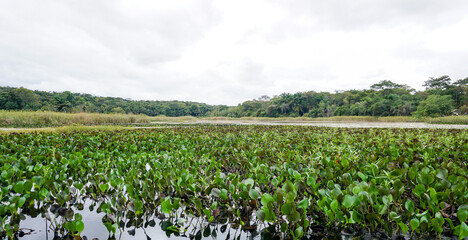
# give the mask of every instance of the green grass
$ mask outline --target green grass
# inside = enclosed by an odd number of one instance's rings
[[[71,113],[49,112],[43,112],[39,111],[35,112],[25,111],[8,111],[0,110],[0,127],[44,127],[57,126],[80,125],[93,125],[116,124],[123,124],[150,123],[150,118],[144,115],[122,114],[110,114],[88,113]]]

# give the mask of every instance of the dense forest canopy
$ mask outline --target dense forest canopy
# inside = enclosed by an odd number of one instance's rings
[[[237,106],[211,105],[202,103],[179,101],[140,101],[111,97],[100,97],[80,93],[35,91],[24,88],[0,87],[0,109],[11,110],[36,110],[67,112],[125,113],[144,114],[151,116],[163,115],[170,116],[216,116],[239,117],[249,116],[260,117],[296,117],[300,116],[311,117],[354,116],[444,116],[454,114],[468,114],[468,78],[452,81],[449,76],[443,76],[436,78],[430,78],[424,83],[425,91],[417,91],[409,86],[395,83],[388,80],[384,80],[372,85],[370,89],[338,91],[334,93],[309,91],[294,93],[285,93],[273,97],[263,96],[258,99],[243,102]]]

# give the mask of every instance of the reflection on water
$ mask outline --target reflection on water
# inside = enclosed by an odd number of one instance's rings
[[[196,239],[257,239],[273,239],[273,235],[269,234],[265,231],[262,232],[241,230],[240,228],[234,229],[228,224],[210,224],[206,222],[202,222],[194,218],[190,221],[186,220],[184,224],[177,225],[168,220],[174,219],[159,219],[155,216],[148,218],[148,221],[142,219],[138,220],[132,219],[120,222],[119,226],[114,236],[110,236],[106,227],[103,223],[103,219],[107,219],[106,214],[102,212],[97,212],[96,203],[89,200],[82,203],[81,208],[75,205],[70,207],[75,213],[81,213],[85,227],[81,235],[82,239],[123,239]],[[19,239],[24,240],[63,239],[74,239],[60,230],[60,224],[65,223],[65,218],[61,217],[60,214],[54,214],[50,207],[47,213],[41,214],[37,214],[25,215],[25,219],[20,222],[20,230]],[[184,222],[179,219],[179,223]],[[27,209],[26,213],[31,209]]]
[[[260,226],[256,229],[246,230],[231,224],[209,223],[198,218],[185,219],[165,218],[163,219],[161,215],[157,216],[148,216],[144,219],[127,219],[119,221],[118,228],[113,236],[110,236],[109,232],[103,222],[114,217],[108,216],[98,208],[99,204],[90,200],[86,200],[69,207],[73,212],[82,214],[85,227],[81,235],[82,239],[94,240],[115,239],[144,239],[148,240],[155,239],[188,239],[192,240],[211,239],[235,240],[256,239],[281,239],[287,236],[280,233],[272,226]],[[62,208],[56,209],[58,206],[49,206],[46,214],[39,212],[43,207],[35,209],[28,208],[23,211],[25,219],[21,219],[19,239],[24,240],[36,240],[75,239],[62,231],[60,226],[67,221],[66,217],[62,217],[59,212]],[[311,226],[312,231],[302,239],[327,239],[331,240],[336,239],[349,240],[362,239],[366,240],[375,239],[433,239],[437,237],[433,236],[415,236],[411,237],[408,233],[404,236],[389,236],[383,232],[379,232],[371,234],[365,231],[353,234],[349,234],[343,231],[329,231],[322,226]],[[440,238],[446,240],[458,238],[455,236],[449,237],[443,236]]]

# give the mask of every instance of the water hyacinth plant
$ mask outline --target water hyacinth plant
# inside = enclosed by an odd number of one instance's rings
[[[358,129],[287,126],[177,126],[168,128],[142,129],[85,129],[77,131],[51,132],[7,133],[0,135],[0,235],[6,237],[19,236],[21,224],[26,216],[44,216],[58,234],[79,237],[85,227],[80,210],[86,207],[103,214],[102,222],[111,236],[124,230],[134,234],[135,229],[155,225],[157,221],[166,233],[191,237],[214,236],[215,228],[228,229],[260,230],[272,236],[297,239],[333,231],[351,235],[363,232],[383,232],[388,236],[455,235],[462,239],[468,236],[467,220],[468,216],[468,132],[463,130],[417,129]]]

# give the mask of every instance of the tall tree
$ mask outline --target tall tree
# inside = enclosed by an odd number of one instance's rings
[[[432,94],[436,94],[443,95],[444,91],[448,89],[451,84],[451,80],[449,76],[445,75],[437,78],[430,77],[427,81],[424,82],[423,86],[426,87],[426,91],[430,92]]]

